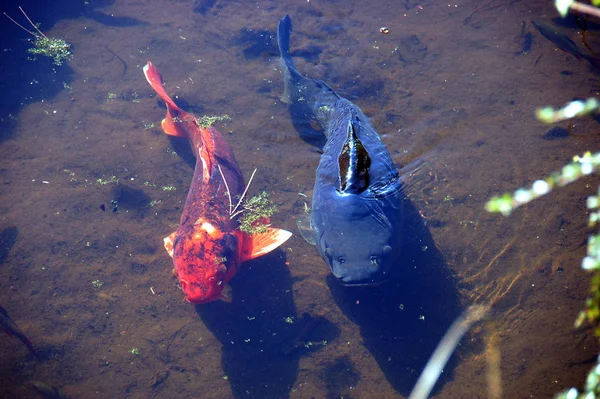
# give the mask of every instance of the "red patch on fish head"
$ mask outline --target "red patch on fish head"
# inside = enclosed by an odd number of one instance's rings
[[[224,233],[216,226],[208,222],[200,222],[195,224],[194,231],[190,234],[179,233],[175,242],[173,260],[174,258],[175,272],[179,279],[181,288],[188,302],[198,304],[210,302],[220,298],[222,289],[236,273],[239,263],[239,241],[236,235],[231,233]]]
[[[195,304],[201,304],[210,302],[216,300],[220,299],[223,286],[191,284],[187,281],[183,279],[180,279],[180,285],[183,292],[185,296],[185,300],[190,303]]]

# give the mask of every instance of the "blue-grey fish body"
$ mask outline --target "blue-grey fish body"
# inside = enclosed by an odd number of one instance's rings
[[[303,77],[294,66],[290,55],[289,44],[292,27],[289,15],[279,21],[278,38],[286,89],[284,96],[305,118],[314,118],[321,126],[327,139],[317,170],[312,202],[311,221],[313,239],[322,257],[328,264],[334,276],[347,285],[378,284],[386,279],[392,266],[398,259],[402,239],[403,217],[403,196],[400,177],[387,150],[369,120],[355,104],[341,97],[323,82]]]

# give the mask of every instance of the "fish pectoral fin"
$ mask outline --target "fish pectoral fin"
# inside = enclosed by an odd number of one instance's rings
[[[313,231],[310,220],[310,213],[302,213],[298,218],[296,222],[298,229],[300,233],[307,243],[312,245],[316,245],[316,241],[313,235]]]
[[[241,263],[264,255],[272,251],[281,245],[291,237],[292,233],[283,229],[269,228],[265,233],[249,234],[244,234],[244,238],[241,253]]]
[[[223,289],[223,290],[220,295],[221,295],[219,299],[223,302],[227,303],[231,303],[233,302],[232,295],[232,289],[230,285],[228,283]]]
[[[163,239],[164,243],[164,246],[169,255],[173,258],[173,253],[174,243],[176,235],[175,231],[168,236]]]

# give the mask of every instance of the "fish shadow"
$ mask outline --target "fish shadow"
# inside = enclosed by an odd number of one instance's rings
[[[113,187],[112,194],[113,201],[112,204],[112,212],[118,212],[119,208],[122,207],[126,210],[130,210],[137,213],[138,217],[144,218],[151,208],[151,198],[144,190],[131,187],[120,182]]]
[[[360,332],[366,347],[370,352],[395,390],[406,396],[410,393],[426,363],[444,334],[455,319],[461,312],[458,289],[454,278],[444,262],[442,255],[436,247],[430,233],[416,209],[409,200],[405,200],[405,213],[406,221],[402,254],[389,281],[377,287],[346,287],[341,285],[330,275],[327,282],[337,305],[346,316],[360,327]],[[438,381],[436,391],[446,382],[451,380],[456,361],[453,356]]]
[[[222,344],[222,367],[236,398],[287,398],[296,381],[301,355],[313,349],[301,350],[290,350],[290,345],[296,343],[301,325],[293,298],[292,279],[285,261],[285,254],[279,250],[255,260],[244,263],[235,277],[231,281],[231,302],[219,301],[196,306],[196,311],[206,326]],[[315,334],[326,329],[322,322]],[[327,338],[310,336],[322,340]]]
[[[19,233],[19,229],[15,226],[10,226],[3,229],[0,233],[0,265],[2,265],[6,260],[17,240]]]
[[[318,126],[317,121],[313,118],[311,108],[305,105],[291,104],[288,108],[292,123],[300,138],[310,145],[322,150],[326,143],[327,139],[322,128]]]
[[[170,144],[177,155],[187,164],[192,168],[195,168],[196,162],[196,158],[189,143],[187,139],[172,136],[168,136]]]

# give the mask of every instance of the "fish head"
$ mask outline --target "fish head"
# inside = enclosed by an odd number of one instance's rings
[[[196,281],[191,282],[181,277],[179,279],[180,287],[184,295],[184,299],[188,302],[194,304],[203,304],[217,300],[221,298],[222,287],[211,284],[200,284]]]
[[[329,207],[325,213],[313,208],[311,222],[320,254],[329,266],[332,273],[342,284],[351,286],[368,285],[375,285],[385,282],[389,277],[390,270],[399,257],[401,244],[402,222],[402,210],[397,206],[383,208],[373,201],[366,202],[359,200],[353,201],[340,201],[344,206]]]
[[[179,280],[181,289],[185,296],[185,300],[194,304],[201,304],[221,299],[221,292],[237,271],[239,264],[239,240],[237,235],[233,233],[224,233],[210,223],[196,225],[190,234],[177,234],[174,243],[173,253],[174,271]]]

